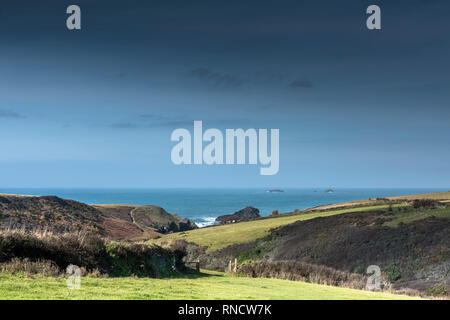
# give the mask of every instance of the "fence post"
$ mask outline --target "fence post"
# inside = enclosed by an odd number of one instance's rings
[[[200,272],[200,259],[197,259],[196,264],[196,271],[199,272]]]
[[[232,273],[232,260],[229,260],[228,267],[227,268],[227,272],[228,274]]]
[[[235,260],[233,274],[236,274],[237,272],[237,258],[235,258]]]

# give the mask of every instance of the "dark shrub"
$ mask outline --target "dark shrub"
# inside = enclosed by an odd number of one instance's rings
[[[207,246],[201,246],[197,244],[185,241],[186,240],[176,240],[174,241],[166,241],[161,243],[162,247],[174,252],[174,254],[178,255],[180,261],[189,262],[189,266],[192,267],[192,262],[196,262],[199,259],[201,255],[205,254]],[[177,270],[183,270],[185,268],[184,264],[177,266]]]
[[[182,262],[183,253],[178,251],[176,253],[158,246],[149,246],[140,244],[126,245],[115,243],[107,244],[107,249],[108,255],[111,259],[110,272],[112,276],[122,276],[157,277],[168,276],[185,267]]]
[[[413,201],[413,206],[415,209],[422,208],[426,208],[435,207],[437,203],[436,201],[428,199],[417,199]]]
[[[448,296],[448,290],[446,286],[442,285],[438,285],[431,287],[426,291],[426,295],[435,297],[442,296]]]
[[[251,261],[244,263],[239,266],[238,273],[245,276],[275,278],[290,280],[301,281],[320,284],[360,289],[365,288],[366,282],[366,278],[361,275],[348,273],[324,266],[309,264],[297,261],[274,261],[263,260],[259,261]]]
[[[35,262],[50,261],[63,273],[68,265],[73,264],[85,269],[88,273],[93,271],[116,276],[128,276],[133,275],[137,276],[160,277],[183,271],[184,266],[182,260],[184,252],[177,250],[170,250],[155,246],[140,245],[136,244],[132,245],[108,242],[97,235],[92,233],[82,234],[61,234],[57,235],[51,234],[16,231],[5,231],[0,234],[0,262],[4,267],[12,263],[17,266],[19,260],[26,261],[25,265]]]
[[[392,283],[400,279],[401,277],[400,269],[399,267],[395,265],[391,265],[382,272],[386,277],[387,280]]]
[[[64,234],[60,235],[32,233],[16,231],[0,233],[0,250],[3,254],[0,257],[0,262],[5,262],[15,258],[27,258],[32,261],[45,260],[53,261],[62,271],[70,264],[84,267],[89,270],[97,268],[103,272],[107,272],[108,266],[108,259],[103,240],[96,235],[92,234]]]
[[[23,273],[29,275],[38,274],[46,276],[57,276],[61,274],[61,271],[58,267],[53,261],[45,260],[32,261],[27,258],[24,259],[14,258],[6,263],[0,264],[0,272],[8,272],[12,274]]]

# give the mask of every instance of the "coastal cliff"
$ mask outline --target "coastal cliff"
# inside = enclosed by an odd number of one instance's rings
[[[55,233],[89,231],[97,233],[102,236],[114,240],[137,240],[154,238],[167,233],[190,230],[198,227],[188,219],[184,219],[175,214],[170,214],[161,207],[150,205],[143,206],[125,205],[89,205],[74,200],[64,199],[54,196],[33,196],[11,195],[1,194],[0,199],[0,229],[14,229],[47,231]]]

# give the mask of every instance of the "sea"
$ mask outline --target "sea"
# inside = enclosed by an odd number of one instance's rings
[[[262,216],[270,215],[272,211],[277,210],[281,213],[292,211],[296,209],[300,210],[322,205],[372,198],[436,192],[445,192],[449,189],[425,188],[334,188],[332,192],[324,188],[280,189],[284,192],[269,192],[265,188],[231,189],[155,189],[83,188],[0,188],[0,193],[22,194],[29,195],[54,195],[62,198],[71,199],[89,204],[119,204],[156,205],[162,207],[170,213],[177,213],[180,217],[188,218],[196,223],[199,227],[203,227],[214,224],[216,217],[226,214],[231,214],[247,206],[251,206],[259,209]]]

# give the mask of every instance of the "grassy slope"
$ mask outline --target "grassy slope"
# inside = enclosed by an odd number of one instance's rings
[[[229,245],[256,240],[265,236],[269,233],[269,230],[301,220],[305,220],[351,212],[355,212],[368,211],[378,209],[386,209],[388,205],[382,205],[359,208],[343,209],[323,212],[319,212],[271,218],[239,223],[199,229],[184,232],[165,235],[159,239],[155,240],[151,240],[146,243],[161,243],[162,241],[183,239],[184,240],[208,247],[208,251],[212,251],[223,248]]]
[[[398,226],[401,223],[410,223],[419,220],[428,218],[432,216],[437,217],[446,218],[450,218],[450,208],[446,208],[444,209],[421,209],[404,212],[399,212],[395,214],[392,220],[385,223],[384,225],[392,227]]]
[[[377,205],[379,201],[375,199],[365,199],[353,201],[334,204],[323,205],[313,208],[307,210],[311,211],[315,211],[335,209],[343,209],[343,207],[360,206],[372,206]],[[450,202],[450,191],[446,192],[432,193],[423,194],[409,195],[400,196],[386,197],[386,199],[395,200],[401,200],[430,199],[435,200],[443,202]]]
[[[34,279],[19,275],[14,276],[4,273],[0,273],[0,299],[176,299],[310,299],[402,299],[412,299],[411,297],[381,293],[377,293],[284,280],[272,279],[238,277],[234,278],[217,272],[205,271],[202,276],[167,279],[133,278],[82,278],[81,290],[70,290],[66,288],[66,279],[36,276]]]
[[[450,191],[446,192],[432,193],[422,194],[410,195],[402,196],[388,197],[388,199],[396,200],[397,199],[406,199],[410,200],[419,199],[423,199],[442,200],[450,200]]]

